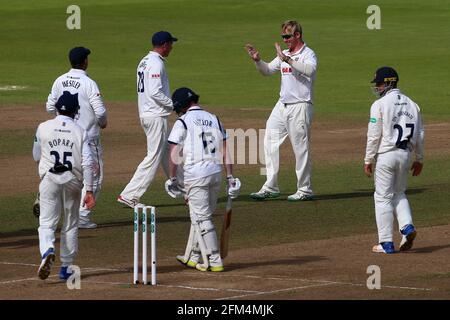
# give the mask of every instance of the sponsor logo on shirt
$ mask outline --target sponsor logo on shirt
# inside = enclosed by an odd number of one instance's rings
[[[292,73],[292,68],[288,67],[283,67],[282,69],[282,73],[284,74],[288,74]]]
[[[160,74],[151,74],[151,78],[160,78]]]

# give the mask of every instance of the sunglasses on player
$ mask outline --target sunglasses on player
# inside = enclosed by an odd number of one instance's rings
[[[284,39],[289,39],[295,35],[293,34],[283,34],[280,36]]]

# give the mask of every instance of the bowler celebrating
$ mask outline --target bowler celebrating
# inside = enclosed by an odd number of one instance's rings
[[[251,58],[255,61],[257,70],[264,75],[271,75],[277,72],[281,72],[281,84],[280,97],[267,121],[264,142],[267,180],[259,191],[251,194],[251,198],[259,200],[278,197],[280,193],[278,184],[279,162],[279,150],[286,137],[290,138],[296,161],[295,169],[297,177],[297,191],[288,197],[288,201],[304,201],[313,199],[313,192],[311,184],[311,162],[309,150],[310,136],[310,128],[313,116],[313,86],[316,75],[317,65],[317,59],[313,50],[309,48],[303,40],[302,28],[298,22],[290,20],[281,25],[281,37],[289,49],[282,51],[278,43],[275,44],[277,56],[269,63],[262,61],[258,51],[251,45],[247,43],[246,48]]]

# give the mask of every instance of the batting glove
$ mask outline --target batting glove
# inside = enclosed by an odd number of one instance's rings
[[[240,192],[241,184],[240,180],[238,178],[234,178],[232,175],[228,175],[230,176],[227,176],[227,194],[231,197],[229,198],[234,199],[238,197]]]

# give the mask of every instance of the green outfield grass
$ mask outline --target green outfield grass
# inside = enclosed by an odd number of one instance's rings
[[[234,203],[232,235],[232,249],[302,241],[310,239],[323,239],[372,232],[376,242],[376,230],[373,199],[373,180],[365,177],[362,171],[360,163],[349,162],[334,166],[316,164],[313,181],[317,194],[317,201],[292,203],[285,200],[295,184],[293,170],[283,169],[280,176],[282,195],[279,199],[257,202],[250,199],[247,194],[258,189],[263,181],[263,177],[256,175],[241,176],[243,187],[241,195]],[[449,169],[446,157],[439,157],[427,162],[423,175],[414,178],[410,177],[408,195],[412,207],[414,221],[418,228],[435,225],[447,224],[450,219],[447,203],[450,194]],[[188,234],[190,222],[184,204],[180,201],[169,198],[162,189],[163,181],[158,179],[142,199],[143,202],[157,206],[158,246],[162,253],[172,254],[183,249]],[[132,209],[121,207],[115,200],[123,185],[106,184],[95,211],[94,220],[104,226],[100,243],[91,244],[101,249],[104,244],[123,243],[131,244]],[[23,194],[12,197],[0,196],[0,207],[5,209],[0,216],[0,232],[3,237],[37,235],[37,221],[31,213],[31,206],[34,200],[34,194]],[[225,195],[223,190],[214,221],[220,230],[225,203]],[[82,243],[92,242],[81,237]]]
[[[171,55],[167,66],[173,88],[184,85],[193,87],[201,94],[204,103],[214,106],[273,107],[279,88],[278,76],[266,78],[258,75],[243,48],[244,43],[250,42],[260,49],[263,58],[270,61],[275,55],[273,43],[280,40],[280,23],[288,18],[296,18],[303,24],[305,41],[317,52],[319,63],[316,90],[317,113],[339,112],[366,113],[372,100],[368,83],[377,67],[383,65],[392,65],[399,70],[401,87],[422,106],[426,117],[449,119],[448,103],[449,93],[442,90],[442,84],[447,82],[449,71],[448,59],[450,28],[449,12],[450,2],[442,0],[420,1],[376,1],[381,8],[382,30],[370,31],[366,26],[366,8],[373,2],[368,0],[324,1],[284,1],[282,5],[275,1],[220,1],[216,0],[186,1],[163,0],[121,1],[117,0],[97,1],[80,0],[76,2],[81,8],[81,30],[66,30],[66,8],[72,1],[42,1],[0,2],[0,28],[2,32],[0,43],[0,86],[13,85],[27,86],[25,90],[0,92],[0,105],[44,102],[55,77],[68,69],[67,52],[72,46],[83,45],[92,49],[90,73],[101,87],[106,101],[135,101],[135,66],[150,47],[150,37],[156,30],[167,29],[180,39]]]
[[[374,2],[366,0],[324,1],[223,1],[213,0],[191,1],[155,0],[126,1],[116,0],[95,1],[77,0],[82,12],[82,30],[66,30],[66,9],[73,1],[22,1],[15,3],[0,0],[0,113],[5,106],[24,105],[43,106],[55,78],[68,69],[67,53],[71,47],[81,45],[91,48],[89,73],[99,84],[106,102],[135,102],[135,66],[150,48],[150,37],[156,30],[167,29],[180,39],[167,62],[172,88],[190,86],[201,95],[202,102],[213,111],[215,107],[229,107],[232,112],[242,112],[242,120],[257,119],[263,127],[266,117],[254,107],[267,108],[267,115],[277,99],[279,88],[279,76],[263,77],[258,74],[243,47],[249,41],[259,48],[263,58],[268,61],[275,56],[274,41],[281,42],[279,24],[289,18],[297,19],[303,24],[305,41],[318,53],[319,65],[315,90],[317,121],[334,119],[354,124],[365,120],[374,98],[370,92],[369,83],[377,67],[390,64],[398,69],[400,76],[400,87],[422,107],[425,123],[450,121],[448,81],[450,66],[448,59],[450,31],[450,2],[433,0],[376,1],[382,11],[382,29],[374,32],[366,28],[366,7]],[[343,159],[337,163],[314,162],[313,181],[318,200],[304,203],[290,203],[284,200],[293,190],[295,179],[293,167],[282,165],[281,176],[282,199],[260,202],[250,201],[248,194],[259,189],[264,180],[257,167],[236,172],[243,184],[241,195],[234,203],[231,249],[327,238],[363,233],[376,233],[373,198],[373,180],[364,176],[361,163]],[[423,174],[410,180],[409,196],[416,225],[422,227],[449,223],[450,173],[447,148],[441,156],[427,157]],[[131,209],[124,209],[115,200],[127,181],[112,184],[107,177],[95,211],[94,221],[102,225],[98,238],[82,230],[81,253],[95,255],[110,247],[119,250],[124,243],[131,248]],[[183,252],[189,229],[189,219],[183,204],[168,197],[162,189],[163,179],[157,179],[142,200],[158,207],[158,250],[171,254]],[[37,236],[37,221],[31,213],[35,193],[24,192],[12,196],[0,195],[0,237]],[[34,130],[21,128],[18,120],[16,129],[0,128],[0,161],[15,156],[29,156],[31,165],[31,148]],[[104,132],[103,140],[108,148],[118,147],[136,137],[126,132],[120,134]],[[222,192],[215,222],[220,226],[226,200]],[[25,86],[23,90],[5,91],[1,88],[8,85]],[[233,128],[234,123],[226,123],[226,127]]]

